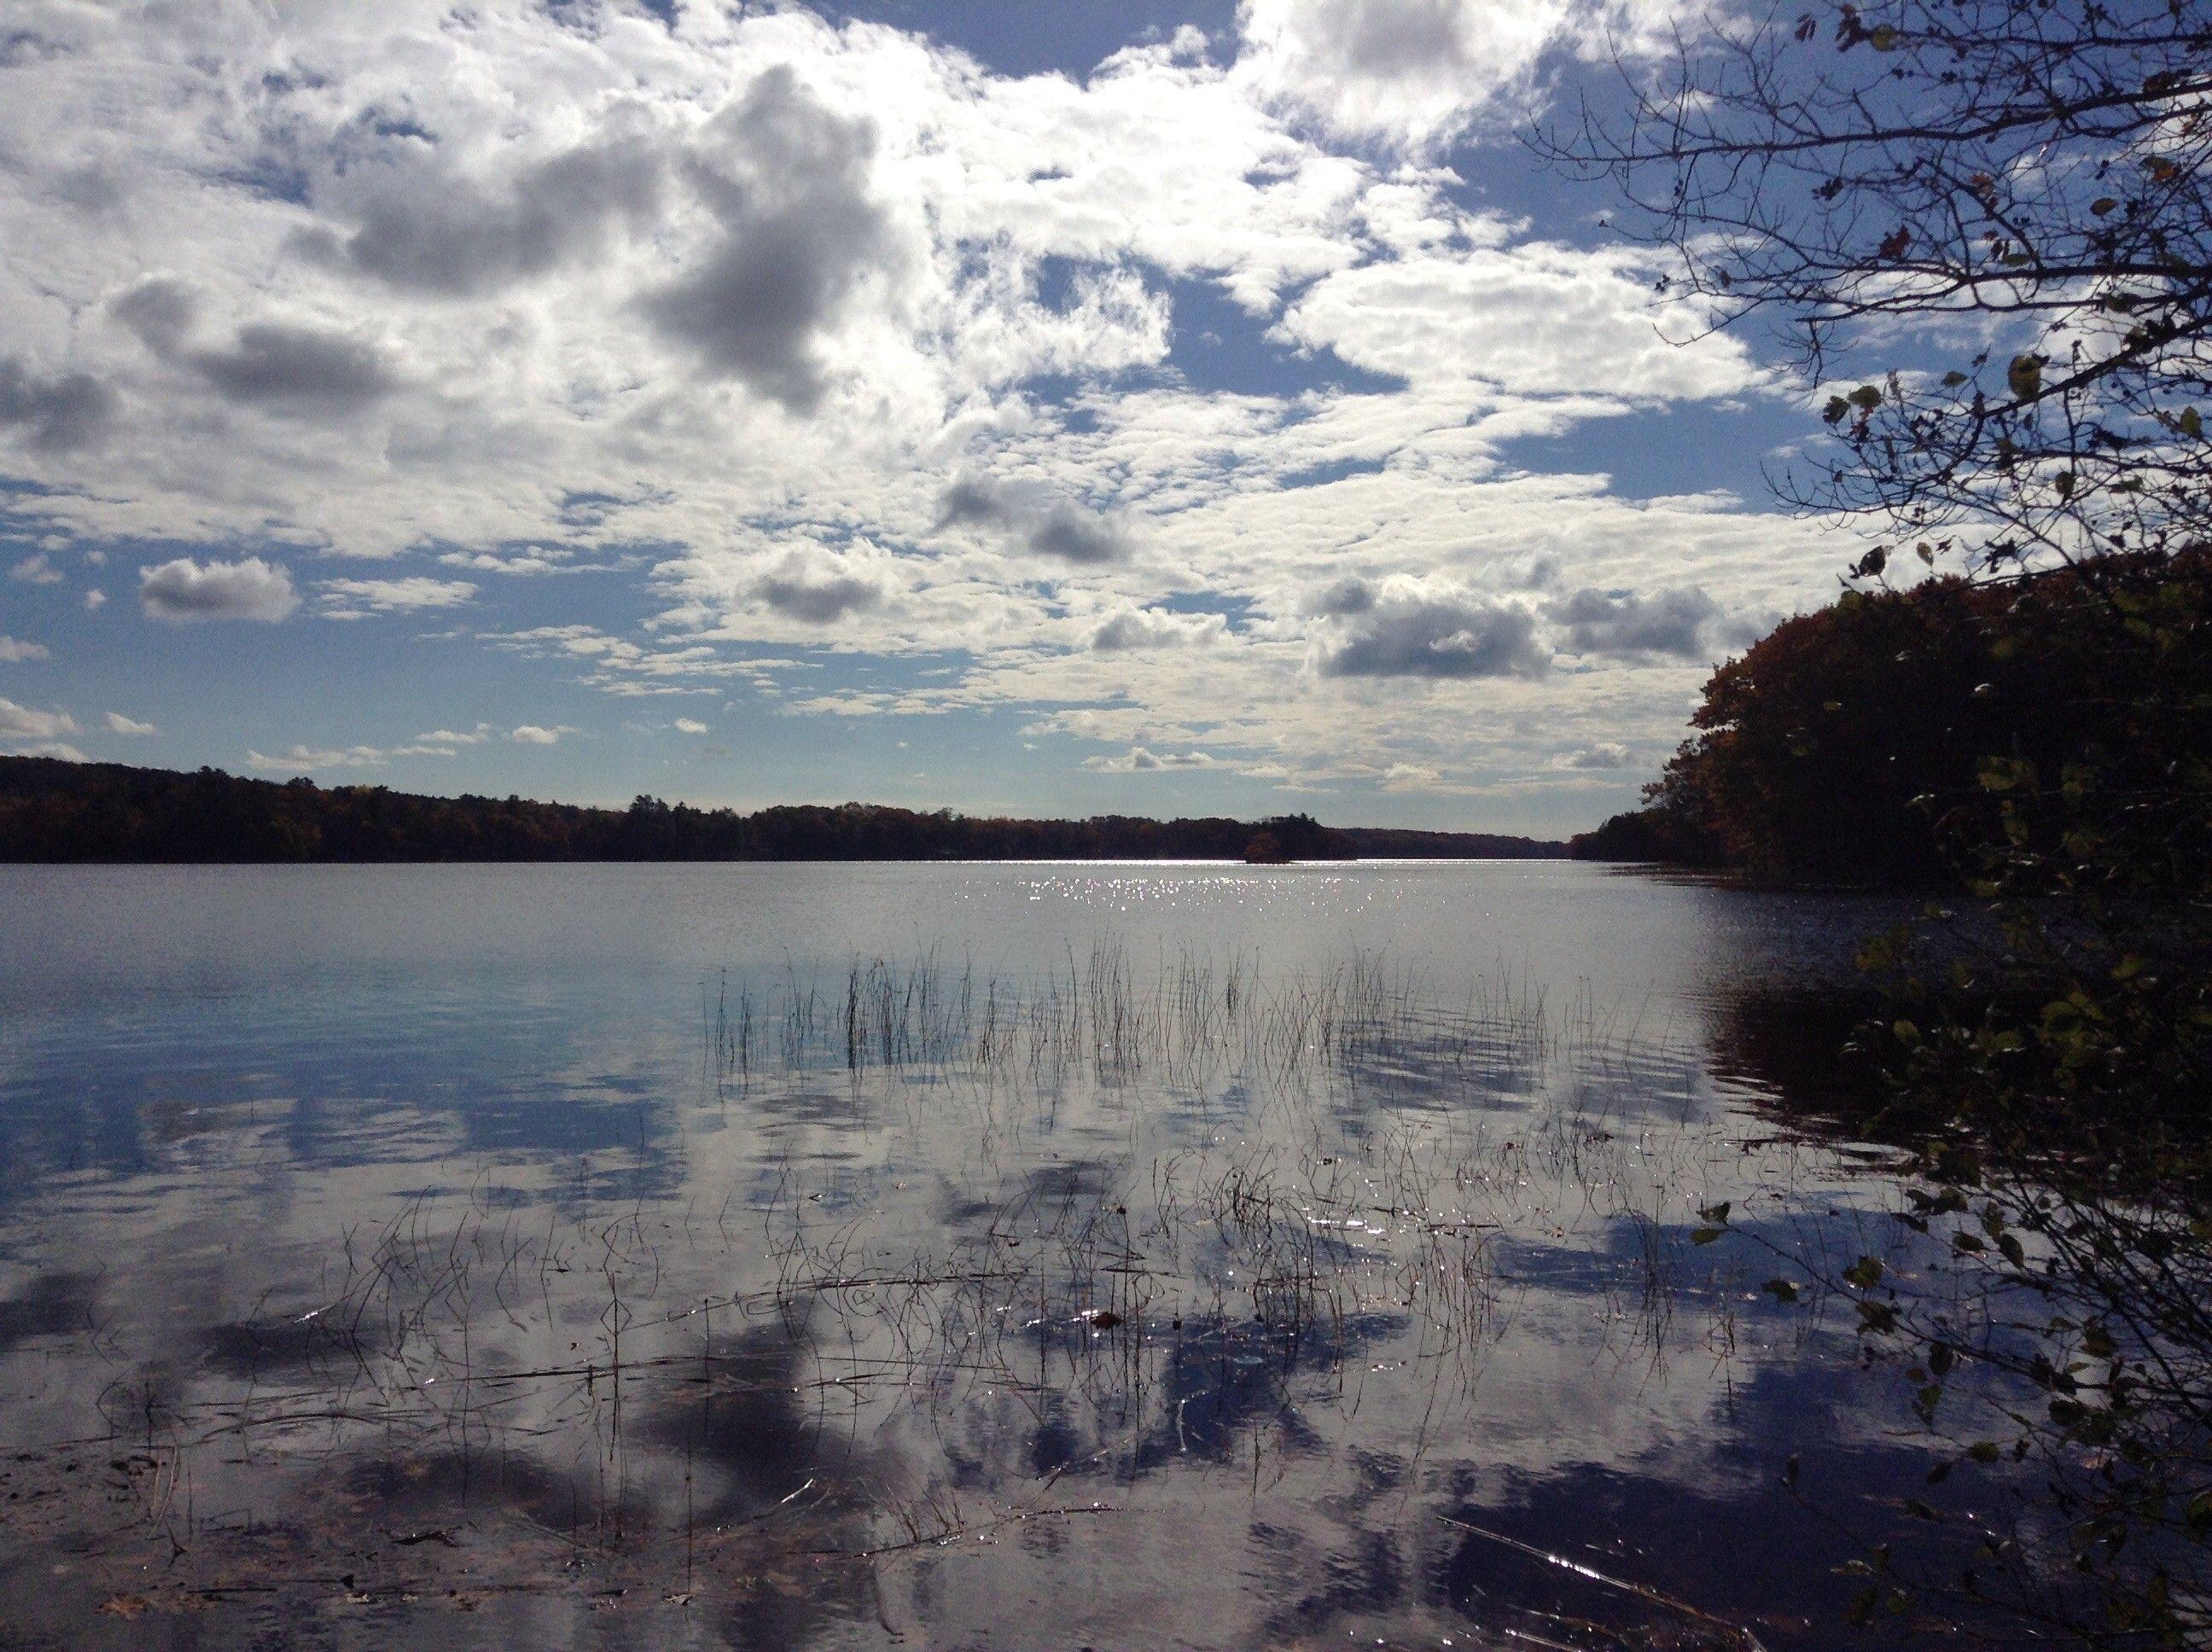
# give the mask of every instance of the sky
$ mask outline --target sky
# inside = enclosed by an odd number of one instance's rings
[[[1533,119],[1644,70],[1709,14],[1676,0],[1298,0],[738,6],[705,0],[10,2],[0,23],[0,751],[617,805],[641,792],[708,806],[854,800],[1039,815],[1310,812],[1326,822],[1565,834],[1627,805],[1679,741],[1711,668],[1786,616],[1828,601],[1857,545],[1840,526],[1784,514],[1765,480],[1818,439],[1817,398],[1759,336],[1729,331],[1663,286],[1664,257],[1617,234],[1606,191],[1546,170],[1523,142]]]

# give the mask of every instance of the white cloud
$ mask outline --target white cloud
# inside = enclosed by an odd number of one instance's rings
[[[422,575],[392,579],[335,578],[318,581],[318,590],[330,613],[401,612],[447,608],[464,604],[474,597],[478,586],[468,581],[436,580]]]
[[[1838,555],[1820,533],[1717,495],[1632,501],[1598,473],[1530,475],[1515,443],[1771,388],[1732,338],[1674,346],[1707,318],[1652,290],[1656,268],[1488,210],[1425,149],[1522,109],[1551,59],[1615,28],[1634,46],[1667,0],[1252,0],[1233,64],[1188,34],[1121,52],[1086,76],[996,75],[916,35],[786,9],[688,7],[672,31],[627,8],[487,3],[458,29],[443,3],[357,8],[40,9],[33,27],[55,46],[0,99],[0,301],[19,360],[0,458],[46,578],[73,548],[111,538],[192,550],[141,574],[152,617],[283,619],[300,605],[290,563],[322,613],[434,612],[469,603],[488,575],[594,572],[536,586],[556,623],[462,637],[611,695],[747,685],[792,716],[922,715],[1004,707],[1125,762],[1191,755],[1288,780],[1384,785],[1393,768],[1565,787],[1562,748],[1662,750],[1723,628],[1664,602],[1692,589],[1725,614],[1784,613],[1826,587]],[[1309,388],[1230,392],[1185,362],[1202,303],[1223,306],[1249,333],[1236,353],[1311,373]],[[899,690],[845,676],[804,694],[793,672],[899,656]],[[1315,610],[1316,594],[1352,580],[1376,593],[1366,614]],[[481,738],[447,730],[386,753],[456,751]],[[82,204],[95,173],[112,208]]]
[[[40,552],[22,559],[12,566],[9,576],[15,581],[40,586],[49,586],[63,583],[64,576],[52,566],[50,556],[46,552]]]
[[[82,602],[87,611],[97,611],[107,600],[106,593],[96,586],[87,590],[83,594]]]
[[[1627,768],[1631,761],[1631,749],[1621,742],[1601,742],[1562,753],[1553,760],[1554,767],[1573,771],[1596,771],[1616,770]]]
[[[0,663],[15,663],[46,659],[50,651],[42,645],[0,634]]]
[[[580,732],[578,729],[564,725],[550,727],[531,725],[514,727],[510,737],[514,743],[544,746],[556,744],[562,737]]]
[[[159,734],[158,727],[150,722],[137,720],[111,710],[105,714],[104,720],[107,729],[117,734],[133,737],[149,737]]]
[[[1083,766],[1092,772],[1109,774],[1133,774],[1210,768],[1218,766],[1216,759],[1203,751],[1157,752],[1139,745],[1117,756],[1094,756],[1085,759]]]
[[[1149,608],[1121,610],[1104,619],[1091,635],[1090,647],[1103,652],[1182,647],[1202,646],[1218,641],[1226,630],[1226,616],[1218,613],[1183,613]]]
[[[262,772],[305,773],[320,770],[370,768],[384,766],[388,754],[381,750],[363,744],[345,748],[314,748],[295,744],[285,751],[272,756],[249,749],[246,758],[248,767]]]
[[[1688,9],[1674,0],[1243,0],[1238,17],[1244,52],[1238,66],[1267,96],[1288,102],[1345,134],[1420,150],[1458,137],[1486,116],[1522,114],[1547,53],[1619,47],[1631,55],[1650,41],[1656,28]]]
[[[711,732],[708,725],[702,721],[687,717],[675,718],[672,726],[679,732],[694,736],[703,735]]]
[[[283,620],[297,608],[299,600],[288,569],[252,556],[229,563],[212,560],[204,565],[187,557],[141,568],[140,603],[149,616],[171,623],[234,619],[272,623]]]
[[[5,698],[0,698],[0,743],[49,741],[79,732],[74,719],[64,711],[38,711]]]

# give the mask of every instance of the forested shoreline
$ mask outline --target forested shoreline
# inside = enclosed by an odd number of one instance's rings
[[[1645,792],[1646,804],[1571,841],[1576,858],[1734,869],[1765,884],[1905,890],[1954,887],[1993,849],[2025,865],[2111,852],[2111,833],[2141,836],[2134,861],[2152,890],[2169,882],[2160,865],[2203,851],[2203,829],[2150,806],[2163,789],[2205,767],[2203,637],[2212,619],[2212,555],[2197,550],[2169,557],[2120,556],[1992,583],[1943,576],[1901,589],[1849,590],[1826,608],[1790,619],[1715,673],[1692,720],[1694,732]]]
[[[977,817],[860,804],[777,806],[750,813],[699,809],[641,795],[624,811],[479,796],[436,798],[365,786],[324,787],[305,779],[278,782],[235,776],[211,768],[185,772],[32,757],[0,757],[0,860],[23,862],[276,862],[865,860],[1266,859],[1344,860],[1365,856],[1417,858],[1553,858],[1565,853],[1564,844],[1498,835],[1326,827],[1302,814],[1247,823],[1218,817],[1163,821],[1119,815],[1065,821]]]

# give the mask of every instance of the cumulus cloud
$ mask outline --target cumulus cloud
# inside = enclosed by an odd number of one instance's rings
[[[48,553],[40,552],[20,560],[10,568],[9,577],[15,581],[40,586],[63,584],[64,576],[52,566]]]
[[[1343,133],[1419,149],[1456,137],[1503,102],[1516,112],[1547,52],[1613,45],[1632,52],[1650,39],[1654,28],[1686,8],[1670,0],[1243,0],[1239,16],[1243,69],[1267,94],[1293,104]]]
[[[116,734],[131,737],[149,737],[158,734],[158,728],[153,723],[132,719],[111,710],[105,714],[104,720],[108,730]]]
[[[1127,536],[1113,523],[1063,503],[1045,513],[1027,531],[1028,547],[1036,554],[1079,565],[1099,565],[1123,561],[1133,549]]]
[[[1549,666],[1549,653],[1536,638],[1534,616],[1514,603],[1386,592],[1378,596],[1320,657],[1320,671],[1328,677],[1401,677],[1453,679],[1541,676]]]
[[[0,634],[0,663],[16,663],[48,658],[49,650],[42,645]]]
[[[1616,742],[1600,742],[1591,745],[1561,753],[1553,761],[1553,767],[1573,771],[1614,770],[1628,767],[1632,754],[1627,745]]]
[[[869,166],[878,142],[872,122],[834,112],[799,81],[788,64],[765,70],[738,100],[713,122],[684,173],[719,226],[716,241],[698,252],[678,276],[644,299],[643,311],[665,338],[691,353],[708,374],[736,380],[799,416],[816,411],[830,384],[821,341],[865,280],[894,256],[887,216],[869,191]]]
[[[204,565],[186,556],[155,566],[141,567],[140,598],[148,616],[172,623],[234,619],[274,623],[284,619],[299,606],[299,598],[288,568],[249,556],[232,563],[211,560]]]
[[[762,577],[751,588],[757,599],[778,615],[813,625],[827,625],[878,605],[884,594],[878,586],[866,579],[836,574],[813,575],[793,566],[784,571]]]
[[[702,721],[687,717],[679,717],[674,720],[672,726],[676,731],[688,735],[697,736],[710,732],[709,726]]]
[[[379,400],[396,388],[396,379],[377,349],[356,338],[329,330],[285,323],[254,323],[240,327],[234,343],[194,353],[191,362],[217,393],[235,403],[307,415],[342,414]]]
[[[449,646],[528,656],[601,693],[687,695],[739,684],[789,715],[971,715],[1001,707],[1117,752],[1209,753],[1225,770],[1371,789],[1399,762],[1507,796],[1588,786],[1553,763],[1565,743],[1659,750],[1694,688],[1698,655],[1669,650],[1668,620],[1568,598],[1695,586],[1732,616],[1787,612],[1829,589],[1838,554],[1817,531],[1715,493],[1629,501],[1612,490],[1598,443],[1536,446],[1608,419],[1625,442],[1680,403],[1746,398],[1753,420],[1783,404],[1733,341],[1675,346],[1706,319],[1656,287],[1650,255],[1607,246],[1571,202],[1536,202],[1528,224],[1481,203],[1521,199],[1472,145],[1433,165],[1443,144],[1514,112],[1592,18],[1640,18],[1662,0],[1453,1],[1252,0],[1237,52],[1189,36],[1142,41],[1079,74],[1003,75],[911,29],[828,21],[809,8],[687,6],[672,30],[620,3],[478,6],[458,29],[442,7],[42,9],[40,53],[0,100],[0,313],[11,318],[0,457],[15,550],[58,582],[85,545],[174,544],[145,604],[157,618],[321,611],[442,608],[465,582],[574,569],[555,624],[454,635]],[[112,391],[95,440],[74,446],[63,390],[76,374]]]
[[[0,356],[0,431],[23,430],[29,447],[42,453],[65,453],[94,445],[105,435],[116,411],[118,398],[110,386],[79,370],[49,376],[36,373],[15,356]]]
[[[601,250],[614,230],[648,228],[662,210],[664,159],[641,135],[623,135],[578,146],[520,167],[511,179],[497,185],[459,175],[416,155],[369,178],[350,175],[346,181],[359,195],[349,211],[355,227],[342,234],[325,226],[303,232],[294,243],[311,258],[401,289],[452,297],[475,295],[550,271]]]
[[[95,611],[106,604],[107,599],[105,592],[95,587],[88,589],[83,594],[83,605],[88,611]]]
[[[112,311],[157,357],[188,369],[224,401],[311,419],[339,416],[362,410],[390,395],[398,387],[398,379],[379,347],[349,332],[310,322],[288,319],[247,321],[226,343],[194,343],[201,304],[191,288],[176,278],[153,276],[118,296]]]
[[[1304,604],[1303,611],[1309,616],[1341,617],[1364,614],[1372,610],[1376,602],[1376,594],[1373,586],[1364,580],[1355,577],[1340,580],[1317,593]]]
[[[1407,762],[1399,762],[1389,765],[1381,776],[1382,789],[1391,793],[1420,793],[1442,789],[1444,783],[1442,773],[1433,766]]]
[[[1721,615],[1718,604],[1701,589],[1682,587],[1644,596],[1631,591],[1583,589],[1574,592],[1547,609],[1547,617],[1563,629],[1565,649],[1573,653],[1639,659],[1655,657],[1697,659],[1705,656],[1706,629]]]
[[[1218,640],[1226,628],[1225,616],[1217,613],[1184,613],[1149,608],[1121,611],[1100,624],[1091,636],[1091,647],[1099,653],[1201,645]]]
[[[1085,759],[1084,767],[1091,772],[1119,774],[1211,768],[1217,766],[1217,759],[1201,750],[1156,752],[1140,745],[1118,756],[1096,756]]]
[[[77,725],[67,713],[57,710],[39,711],[4,698],[0,698],[0,741],[12,743],[51,741],[78,732]]]
[[[942,492],[935,526],[939,529],[953,525],[1004,525],[1013,520],[1017,513],[1001,490],[986,478],[965,476],[956,477]]]
[[[987,478],[964,476],[957,478],[941,493],[934,528],[963,526],[1002,529],[1015,536],[1022,546],[1033,554],[1079,566],[1101,566],[1127,560],[1133,549],[1131,539],[1121,525],[1064,501],[1046,505],[1030,489],[1026,495],[1000,487]]]
[[[578,729],[564,725],[550,727],[532,725],[525,725],[515,727],[509,737],[515,744],[544,746],[553,745],[564,737],[580,732]]]

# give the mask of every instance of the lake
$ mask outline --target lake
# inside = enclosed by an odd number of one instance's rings
[[[1780,896],[1561,861],[1291,866],[1099,865],[0,868],[0,1646],[1840,1647],[1876,1546],[1927,1546],[1925,1513],[1994,1520],[2012,1490],[2001,1470],[1930,1486],[1914,1373],[1866,1354],[1853,1295],[1941,1285],[1906,1226],[1889,1154],[1838,1125],[1861,1101],[1806,1031],[1890,906],[1842,897]],[[1942,1639],[1908,1618],[1876,1631],[1883,1646]]]

